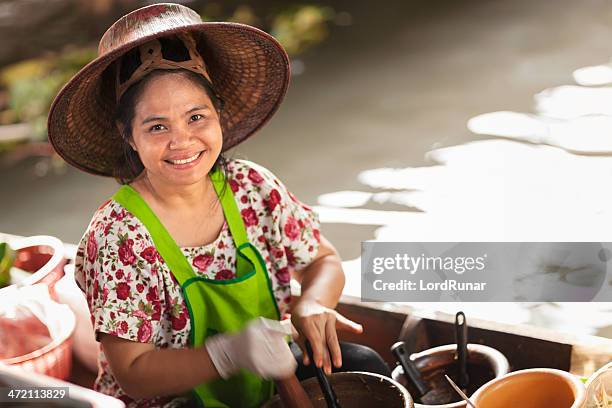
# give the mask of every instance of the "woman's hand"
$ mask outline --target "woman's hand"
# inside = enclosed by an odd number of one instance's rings
[[[284,323],[259,317],[251,322],[239,332],[229,334],[219,334],[206,339],[205,346],[212,361],[220,376],[226,380],[241,369],[246,369],[264,378],[285,378],[294,373],[297,365],[284,336],[291,335],[291,326],[288,322]]]
[[[296,341],[303,353],[303,363],[306,365],[311,364],[305,346],[305,341],[308,340],[311,344],[315,366],[322,367],[327,374],[331,374],[331,363],[336,367],[342,366],[342,358],[337,334],[337,330],[344,330],[359,334],[364,331],[361,325],[348,319],[332,309],[325,307],[313,299],[301,298],[292,309],[291,318],[293,324],[298,334]]]

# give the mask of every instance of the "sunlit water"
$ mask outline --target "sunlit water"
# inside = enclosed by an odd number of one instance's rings
[[[561,242],[586,241],[609,242],[612,236],[612,189],[607,186],[612,178],[612,87],[568,86],[546,89],[535,96],[536,113],[503,111],[481,114],[468,121],[467,126],[473,133],[499,137],[430,151],[427,156],[432,166],[397,168],[376,168],[362,171],[358,177],[365,190],[377,189],[379,192],[357,191],[341,191],[320,195],[317,208],[323,222],[378,225],[372,239],[383,241],[556,241]],[[462,308],[469,316],[515,324],[527,323],[575,333],[609,335],[612,324],[612,304],[594,302],[590,303],[495,303],[486,305],[474,303],[414,303],[415,308],[440,310],[453,313]],[[612,81],[612,68],[607,65],[576,70],[574,76],[581,85],[601,85]],[[346,293],[360,296],[360,259],[353,259],[343,264],[349,277]],[[611,276],[607,276],[596,300],[612,299]],[[409,206],[409,211],[389,211],[376,206],[389,204]],[[558,276],[552,276],[550,284],[560,285]]]

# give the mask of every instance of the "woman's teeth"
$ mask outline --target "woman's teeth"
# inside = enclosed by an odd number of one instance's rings
[[[185,164],[189,163],[195,160],[200,156],[201,152],[199,152],[193,156],[186,159],[178,160],[166,160],[172,164],[178,165]]]

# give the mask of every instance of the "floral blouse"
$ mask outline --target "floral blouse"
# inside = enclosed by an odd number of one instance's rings
[[[148,232],[142,223],[114,200],[110,200],[96,211],[78,247],[75,277],[78,285],[85,293],[95,331],[107,333],[132,341],[154,344],[156,348],[179,348],[188,346],[190,318],[181,289],[164,261],[158,253]],[[309,264],[318,252],[319,242],[319,219],[311,208],[298,201],[270,171],[251,162],[240,160],[229,160],[226,176],[244,221],[249,239],[258,249],[265,261],[272,283],[273,293],[282,315],[286,314],[291,298],[289,282],[291,269],[299,269]],[[236,249],[226,221],[216,240],[208,245],[181,248],[196,273],[211,278],[223,280],[234,278]],[[179,406],[186,398],[176,397],[134,400],[125,394],[111,372],[103,351],[100,347],[98,376],[94,385],[95,390],[121,399],[129,408],[138,407]]]

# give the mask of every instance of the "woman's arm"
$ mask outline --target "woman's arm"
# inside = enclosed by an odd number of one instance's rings
[[[99,333],[100,341],[112,371],[122,388],[131,398],[138,399],[180,394],[190,390],[199,384],[219,378],[219,374],[213,364],[205,347],[173,349],[155,349],[153,344],[135,342],[104,333]]]
[[[292,332],[289,325],[259,317],[251,321],[240,331],[233,333],[224,333],[207,338],[204,347],[172,349],[156,349],[153,344],[133,342],[112,335],[100,333],[100,339],[112,371],[124,391],[130,396],[135,399],[181,394],[200,384],[219,378],[228,379],[241,369],[245,369],[265,378],[285,378],[295,372],[296,363],[284,337]]]
[[[307,338],[312,346],[315,363],[316,367],[323,367],[326,372],[331,373],[331,362],[337,367],[342,365],[341,354],[336,329],[347,330],[360,334],[363,330],[361,325],[351,321],[333,310],[339,301],[345,282],[345,278],[339,255],[331,243],[321,235],[319,250],[314,260],[296,274],[296,278],[301,284],[301,296],[291,308],[292,321],[299,334],[298,343],[304,352],[304,363],[309,365],[309,359],[304,349],[304,342]]]
[[[338,302],[345,284],[345,277],[342,269],[340,257],[333,245],[325,238],[321,235],[319,249],[317,254],[313,261],[295,274],[295,278],[301,285],[301,299],[316,301],[326,307],[335,308]]]

